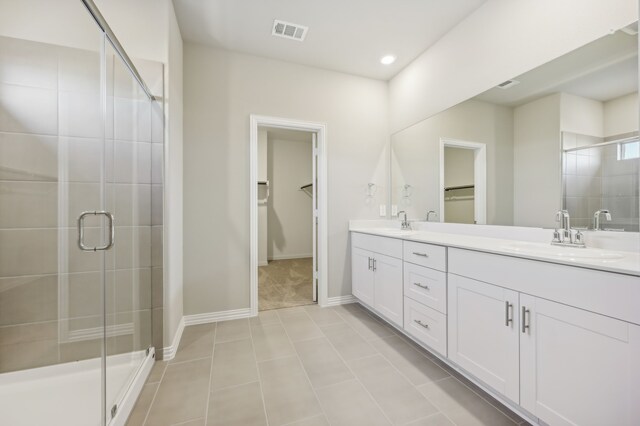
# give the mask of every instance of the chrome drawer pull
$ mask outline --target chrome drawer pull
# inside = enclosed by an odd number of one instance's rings
[[[419,283],[414,282],[413,284],[416,286],[417,286],[423,289],[430,290],[430,287],[427,285],[423,285]]]
[[[505,326],[509,327],[512,322],[513,324],[513,312],[512,307],[513,309],[513,304],[510,304],[509,301],[505,301]]]
[[[417,252],[413,252],[413,254],[419,256],[428,258],[429,257],[428,254],[424,253]]]
[[[529,318],[530,310],[528,309],[524,306],[522,306],[522,333],[526,334],[528,329],[530,329]]]
[[[429,329],[429,325],[424,323],[420,320],[414,320],[414,322],[423,327],[427,329]]]

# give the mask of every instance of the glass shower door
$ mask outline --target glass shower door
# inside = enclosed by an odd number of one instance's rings
[[[162,237],[153,234],[151,213],[152,207],[152,102],[124,63],[108,43],[106,49],[107,66],[106,75],[106,143],[107,149],[106,176],[106,208],[113,213],[115,221],[115,244],[106,257],[106,418],[107,423],[119,410],[118,405],[131,386],[152,345],[151,316],[152,239]]]

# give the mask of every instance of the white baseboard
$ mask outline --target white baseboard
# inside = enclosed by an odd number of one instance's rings
[[[309,254],[297,254],[285,255],[273,256],[268,259],[269,261],[274,260],[286,260],[295,259],[308,258],[312,258],[314,254],[310,253],[307,253]]]
[[[327,298],[327,303],[326,301],[325,307],[334,306],[345,304],[355,303],[358,300],[352,295],[347,295],[345,296],[331,297]]]
[[[206,313],[185,316],[184,321],[186,326],[200,324],[210,323],[251,317],[251,312],[250,308],[245,308],[241,309]]]
[[[268,266],[268,261],[259,261],[258,264],[259,268],[261,266]]]
[[[172,344],[168,347],[163,348],[162,352],[163,354],[163,360],[167,361],[174,358],[178,348],[185,325],[185,317],[182,317],[179,323],[178,327],[174,336]]]

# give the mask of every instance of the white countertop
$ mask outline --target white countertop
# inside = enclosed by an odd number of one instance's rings
[[[521,241],[507,239],[420,230],[408,230],[404,231],[399,229],[363,226],[358,224],[350,226],[350,231],[410,241],[420,242],[444,246],[485,252],[502,255],[536,260],[629,275],[640,276],[640,253],[614,250],[606,250],[595,248],[576,248],[561,246],[555,246],[548,243]]]

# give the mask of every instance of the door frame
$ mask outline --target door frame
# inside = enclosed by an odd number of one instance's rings
[[[318,251],[317,255],[318,265],[318,304],[322,307],[327,305],[328,299],[328,250],[327,205],[327,172],[326,137],[327,133],[326,124],[274,117],[250,114],[250,145],[249,149],[250,163],[249,179],[250,233],[250,308],[251,316],[258,316],[258,193],[257,188],[258,166],[258,130],[260,126],[317,133],[317,170],[318,222],[317,226],[318,238]]]
[[[486,201],[487,188],[486,144],[482,143],[446,138],[440,138],[439,183],[439,197],[440,221],[445,222],[445,208],[444,193],[445,185],[444,172],[445,148],[448,147],[468,149],[473,150],[474,154],[474,219],[476,224],[486,224],[487,212],[487,199]]]

